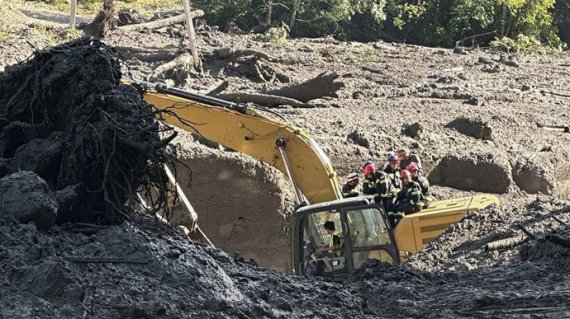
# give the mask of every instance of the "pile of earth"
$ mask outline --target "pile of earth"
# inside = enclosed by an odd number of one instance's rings
[[[322,318],[343,316],[368,317],[363,312],[366,307],[363,296],[338,284],[278,273],[253,266],[242,258],[231,258],[222,251],[193,243],[172,228],[144,215],[121,225],[97,228],[78,225],[52,228],[49,232],[41,232],[32,224],[21,224],[9,216],[0,215],[0,317],[5,318],[256,318]]]
[[[112,48],[94,39],[82,38],[77,40],[39,51],[26,61],[6,68],[0,75],[0,177],[23,171],[33,171],[46,182],[39,189],[47,188],[56,193],[52,203],[33,206],[17,196],[18,189],[10,186],[9,180],[4,182],[0,208],[23,221],[33,220],[40,229],[47,230],[55,223],[76,222],[93,222],[101,224],[112,224],[129,218],[133,209],[137,191],[146,194],[158,194],[147,198],[154,208],[161,209],[166,207],[168,188],[163,166],[175,162],[175,150],[167,144],[177,135],[173,133],[163,141],[159,136],[169,130],[160,124],[151,105],[142,100],[142,94],[134,87],[121,83],[121,67],[118,55]],[[27,179],[35,185],[33,176],[15,177],[15,179]],[[21,192],[29,191],[32,187],[26,187]]]
[[[357,273],[353,281],[358,285],[368,304],[375,305],[378,314],[386,317],[443,318],[467,317],[472,318],[490,317],[513,318],[527,317],[538,318],[561,318],[570,316],[570,308],[565,300],[570,296],[570,283],[567,279],[570,269],[570,208],[567,203],[545,198],[540,198],[528,204],[520,203],[511,207],[491,208],[470,214],[458,224],[452,226],[439,238],[429,243],[425,249],[413,257],[400,269],[384,264],[370,261],[366,267]],[[519,236],[527,237],[517,225],[521,226],[536,238],[511,247],[495,250],[486,249],[491,243]]]
[[[517,214],[508,214],[508,209],[493,209],[471,214],[401,268],[372,261],[347,282],[331,282],[327,280],[280,273],[257,267],[255,263],[191,241],[172,227],[142,214],[131,220],[115,226],[97,226],[90,224],[68,224],[53,227],[48,231],[39,231],[33,223],[24,224],[5,214],[0,214],[0,314],[6,318],[313,318],[449,318],[466,317],[473,318],[495,316],[514,318],[531,315],[537,318],[568,317],[570,310],[566,302],[570,295],[570,282],[566,279],[570,270],[570,249],[540,238],[546,234],[569,238],[570,230],[562,223],[568,223],[568,205],[550,200],[532,202]],[[539,238],[503,251],[485,252],[483,246],[490,241],[511,236],[514,228],[513,222],[518,222]],[[476,261],[466,260],[460,256],[468,256]],[[455,269],[445,266],[455,263]]]

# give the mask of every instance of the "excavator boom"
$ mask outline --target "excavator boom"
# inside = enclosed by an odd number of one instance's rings
[[[187,131],[198,134],[209,140],[214,141],[226,147],[248,155],[271,165],[290,177],[292,183],[298,191],[299,202],[303,202],[305,197],[308,203],[319,203],[342,198],[340,187],[337,176],[329,158],[315,141],[302,130],[287,123],[274,119],[267,118],[252,108],[242,104],[238,104],[186,92],[161,86],[148,87],[144,97],[146,101],[163,111],[163,115],[167,123]]]

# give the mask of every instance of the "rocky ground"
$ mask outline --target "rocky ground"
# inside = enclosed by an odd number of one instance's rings
[[[255,35],[222,33],[200,23],[198,30],[204,73],[196,72],[183,65],[163,74],[155,71],[169,59],[148,62],[148,54],[127,60],[125,66],[134,76],[166,82],[204,93],[226,79],[229,83],[228,92],[259,92],[308,79],[327,69],[339,73],[344,84],[337,97],[312,101],[316,108],[281,107],[275,110],[316,138],[330,156],[340,175],[359,170],[363,161],[370,158],[383,163],[386,152],[406,146],[421,155],[438,197],[445,198],[481,192],[500,194],[501,206],[469,215],[399,269],[373,262],[348,282],[335,283],[279,273],[255,266],[241,257],[231,257],[235,242],[254,242],[260,238],[248,237],[259,225],[244,222],[268,214],[261,224],[281,228],[291,202],[291,191],[283,175],[267,165],[184,135],[176,141],[187,149],[180,156],[194,171],[189,194],[205,224],[204,231],[231,254],[192,243],[169,227],[142,216],[119,226],[99,227],[63,224],[42,232],[34,224],[22,224],[7,215],[0,218],[0,318],[188,318],[192,317],[271,318],[390,318],[570,317],[569,296],[570,249],[551,239],[555,236],[570,238],[569,230],[570,166],[568,162],[570,134],[537,128],[537,123],[568,125],[570,58],[569,52],[541,57],[508,55],[474,49],[447,50],[381,42],[367,44],[338,42],[332,39],[294,39],[281,46],[257,40]],[[177,52],[182,39],[183,27],[175,25],[155,30],[113,32],[105,41],[113,45]],[[50,43],[44,34],[28,23],[15,25],[12,36],[0,41],[1,67],[26,59],[34,50]],[[501,239],[526,238],[517,222],[536,237],[511,248],[487,251],[486,245]],[[214,218],[207,220],[212,201],[211,191],[220,186],[240,197],[216,198]],[[287,241],[277,236],[265,238],[267,253],[283,251]],[[220,53],[227,48],[265,52],[235,58]],[[52,204],[58,201],[43,186],[31,190]],[[204,172],[213,166],[229,173],[223,178],[213,178]],[[282,269],[270,259],[260,263]],[[255,64],[269,77],[259,77]],[[11,175],[0,180],[0,190],[7,182]],[[242,255],[256,258],[254,250]]]

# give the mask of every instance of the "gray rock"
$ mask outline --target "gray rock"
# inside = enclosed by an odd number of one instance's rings
[[[493,140],[493,131],[487,122],[479,118],[472,118],[460,117],[455,119],[446,125],[446,128],[452,128],[465,135],[484,140]]]
[[[50,193],[47,183],[34,173],[27,171],[23,171],[5,177],[0,180],[0,216],[12,216],[22,223],[34,222],[39,230],[47,230],[54,224],[57,214],[58,206],[53,194]]]
[[[357,145],[362,146],[367,148],[370,147],[370,142],[369,138],[362,133],[357,130],[355,130],[348,134],[347,139]]]
[[[421,123],[417,122],[416,122],[404,128],[403,133],[408,136],[414,138],[421,138],[425,130],[423,125]]]

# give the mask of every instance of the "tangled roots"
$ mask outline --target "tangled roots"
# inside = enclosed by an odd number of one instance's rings
[[[142,92],[131,85],[121,83],[120,58],[114,50],[98,40],[83,38],[36,52],[29,60],[7,68],[0,76],[0,164],[4,162],[5,170],[1,175],[22,170],[32,170],[45,179],[55,192],[68,188],[73,192],[75,200],[59,209],[58,218],[59,223],[70,221],[97,222],[106,224],[120,222],[129,218],[137,197],[137,192],[147,194],[148,206],[156,210],[168,211],[168,199],[173,197],[163,170],[165,164],[173,167],[177,151],[167,143],[176,135],[173,130],[156,119],[154,107],[142,100]]]

